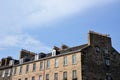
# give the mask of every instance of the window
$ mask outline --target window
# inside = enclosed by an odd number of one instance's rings
[[[43,68],[43,62],[41,60],[40,65],[40,70],[44,69]]]
[[[16,74],[17,68],[15,66],[14,71],[14,76]]]
[[[29,65],[26,65],[26,74],[29,70]]]
[[[104,50],[105,55],[106,54],[108,54],[108,49],[106,47]]]
[[[32,80],[35,80],[35,77],[33,75]]]
[[[47,60],[47,68],[50,68],[50,60]]]
[[[65,55],[64,60],[64,65],[67,65],[67,57]]]
[[[2,73],[2,77],[5,77],[5,71],[6,73],[5,69]]]
[[[38,60],[39,59],[39,55],[35,55],[35,60]]]
[[[52,51],[52,56],[55,56],[56,54],[56,50],[54,48]]]
[[[76,70],[73,70],[72,73],[72,80],[77,80],[77,74]]]
[[[111,76],[107,76],[106,79],[107,80],[112,80]]]
[[[63,75],[63,80],[67,80],[67,72],[64,72]]]
[[[76,55],[74,55],[76,54],[72,55],[72,63],[75,64],[76,64]]]
[[[55,67],[58,67],[58,59],[56,57],[55,62]]]
[[[23,58],[18,61],[20,62],[18,63],[23,64],[24,60]]]
[[[8,71],[8,75],[6,76],[10,76],[11,70],[10,68]]]
[[[34,63],[33,66],[33,71],[35,71],[36,67],[36,63]]]
[[[100,52],[100,49],[97,45],[95,48],[97,53]]]
[[[109,59],[105,59],[105,62],[108,67],[110,64],[110,60]]]
[[[49,74],[46,74],[46,80],[49,80]]]
[[[25,78],[25,80],[28,80],[28,78]]]
[[[43,80],[42,75],[40,75],[39,78],[39,80]]]
[[[23,73],[22,72],[22,66],[20,66],[20,69],[19,74]]]
[[[14,60],[10,60],[9,65],[10,66],[14,65]]]
[[[58,73],[55,73],[54,76],[54,80],[58,80]]]

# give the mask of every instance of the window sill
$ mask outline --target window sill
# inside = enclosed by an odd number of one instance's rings
[[[46,70],[47,70],[51,68],[46,68]]]
[[[67,64],[62,66],[65,66],[63,67],[69,66]]]
[[[19,73],[20,76],[22,73]]]
[[[31,71],[33,72],[37,71],[35,70]]]
[[[43,71],[45,69],[40,69],[40,71]]]
[[[76,65],[78,63],[72,63],[72,65]]]
[[[59,68],[59,66],[55,66],[54,68]]]
[[[16,76],[16,74],[12,75],[15,76]]]

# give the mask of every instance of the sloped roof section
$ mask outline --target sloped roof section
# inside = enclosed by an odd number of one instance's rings
[[[68,53],[68,52],[80,50],[88,46],[88,44],[84,44],[82,45],[73,47],[65,49],[60,51],[61,55],[63,53]]]
[[[88,44],[85,44],[77,46],[64,49],[57,51],[59,52],[58,56],[59,55],[72,52],[74,51],[81,50],[88,46]],[[46,57],[48,57],[52,56],[52,53],[48,53],[47,55],[46,53]]]

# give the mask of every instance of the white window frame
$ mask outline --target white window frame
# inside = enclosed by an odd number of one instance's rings
[[[10,76],[11,72],[11,69],[8,70],[8,75],[6,76]]]
[[[44,69],[43,68],[43,61],[41,61],[40,64],[40,70]]]
[[[63,72],[63,80],[66,79],[67,79],[67,71]]]
[[[77,77],[77,70],[73,70],[72,73],[72,79],[78,78]]]
[[[27,64],[26,67],[26,73],[29,72],[29,64]]]
[[[54,73],[54,80],[58,80],[58,73]]]
[[[38,60],[39,59],[39,55],[35,55],[35,59],[33,60]]]
[[[19,61],[20,64],[23,64],[24,60],[22,57]]]
[[[9,66],[15,65],[14,64],[15,61],[14,60],[10,60]]]
[[[64,65],[68,65],[67,58],[67,56],[64,56]]]
[[[52,56],[56,56],[56,50],[54,48],[52,51]]]
[[[23,73],[22,72],[22,66],[20,66],[19,69],[19,74]]]
[[[55,58],[55,67],[58,67],[59,62],[58,64],[58,58]]]
[[[6,71],[4,70],[3,69],[2,76],[2,77],[6,77],[5,76]]]
[[[76,64],[77,60],[76,62],[77,58],[75,53],[73,56],[72,54],[72,64]]]
[[[33,71],[37,70],[36,69],[36,63],[33,63]]]
[[[16,75],[17,69],[17,67],[15,67],[14,70],[14,75]]]
[[[50,60],[47,60],[47,62],[46,67],[49,68],[50,68]]]

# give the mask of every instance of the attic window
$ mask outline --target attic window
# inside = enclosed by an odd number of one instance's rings
[[[22,57],[19,61],[20,64],[23,64],[24,59]]]
[[[56,50],[54,48],[52,51],[52,56],[56,56]]]
[[[39,55],[35,55],[35,60],[38,60],[39,59]]]
[[[14,60],[10,60],[9,65],[9,66],[14,65],[15,60],[14,62]]]
[[[97,46],[96,45],[95,49],[97,53],[100,52],[100,48]]]

